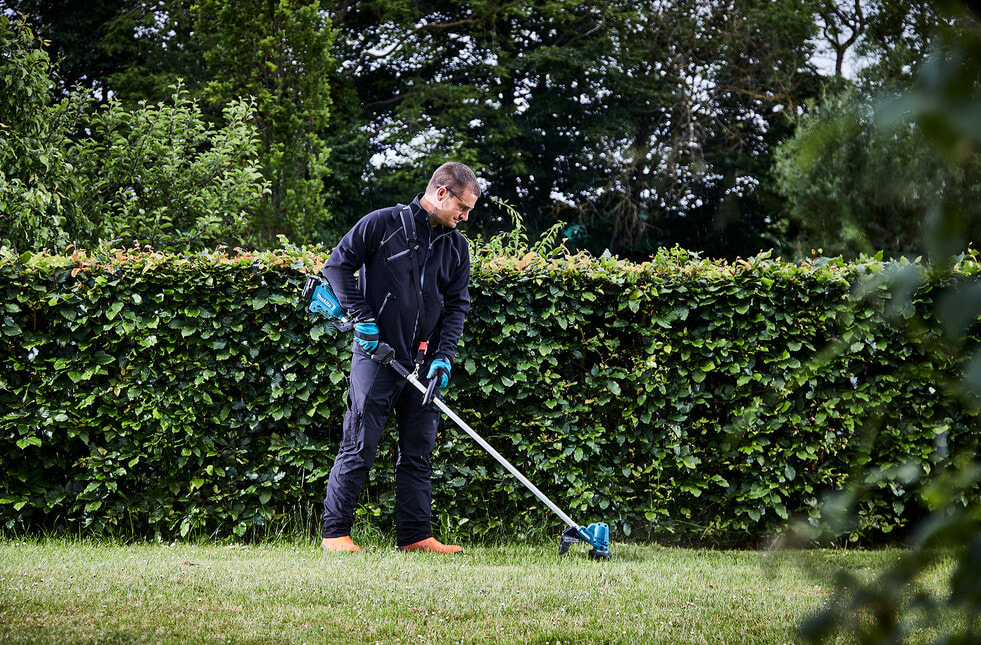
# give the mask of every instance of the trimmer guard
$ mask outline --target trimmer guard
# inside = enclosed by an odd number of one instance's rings
[[[593,546],[588,555],[592,559],[600,559],[605,560],[611,557],[609,550],[609,532],[608,525],[604,523],[595,523],[585,527],[569,527],[560,537],[559,554],[565,554],[570,547],[581,540]]]

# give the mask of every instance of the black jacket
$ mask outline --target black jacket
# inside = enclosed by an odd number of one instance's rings
[[[421,207],[418,195],[408,207],[411,211],[418,246],[416,253],[424,303],[424,317],[418,305],[418,290],[413,283],[410,254],[401,216],[402,205],[374,211],[362,218],[343,238],[331,254],[323,269],[323,274],[350,318],[355,322],[376,319],[380,332],[380,340],[392,346],[399,361],[409,365],[415,358],[420,340],[429,340],[428,360],[440,355],[452,363],[470,304],[469,290],[470,262],[468,243],[458,231],[442,227],[432,228],[428,213]]]

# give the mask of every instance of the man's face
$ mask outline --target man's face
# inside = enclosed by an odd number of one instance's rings
[[[469,188],[464,190],[461,195],[448,187],[440,187],[436,194],[436,200],[430,220],[433,225],[439,225],[453,229],[461,222],[467,221],[470,212],[478,199]]]

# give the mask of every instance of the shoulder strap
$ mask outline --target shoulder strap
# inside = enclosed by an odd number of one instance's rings
[[[419,332],[420,321],[425,322],[425,306],[422,280],[420,274],[417,253],[419,246],[414,218],[410,206],[404,205],[399,213],[409,252],[409,257],[411,268],[411,278],[417,293],[417,314],[413,331],[413,340]],[[428,337],[420,340],[415,362],[417,371],[425,359],[425,355],[428,348]]]
[[[415,224],[412,214],[411,209],[409,205],[397,205],[401,207],[400,216],[403,229],[410,251],[414,251],[417,244],[417,238]]]

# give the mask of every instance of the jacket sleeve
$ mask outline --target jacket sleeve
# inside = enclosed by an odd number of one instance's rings
[[[457,248],[461,256],[461,261],[451,281],[448,283],[444,295],[442,321],[438,329],[435,346],[435,355],[446,359],[452,364],[455,357],[456,350],[463,331],[465,318],[470,308],[470,299],[468,286],[471,272],[470,260],[467,242],[461,237],[459,241],[463,242]]]
[[[327,279],[339,302],[353,323],[373,319],[374,314],[367,302],[354,276],[374,254],[379,248],[384,231],[383,211],[375,211],[365,216],[346,234],[332,251],[322,271],[323,276]]]

